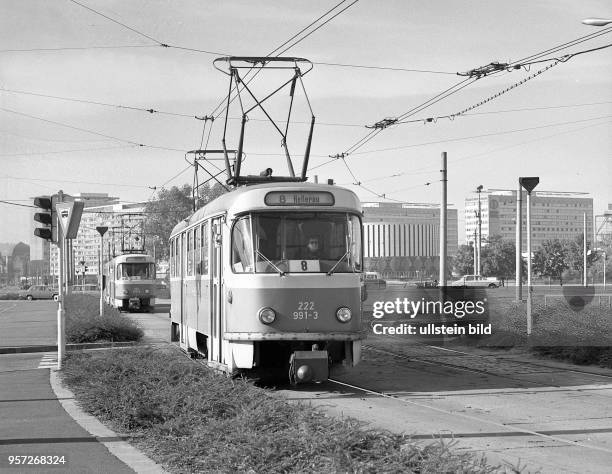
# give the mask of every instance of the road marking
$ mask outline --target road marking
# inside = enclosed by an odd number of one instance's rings
[[[51,369],[57,367],[57,352],[46,352],[42,357],[40,362],[38,366],[38,369],[42,369],[47,368]]]
[[[10,310],[15,308],[18,305],[15,303],[8,303],[6,307],[0,309],[0,314],[10,311]]]

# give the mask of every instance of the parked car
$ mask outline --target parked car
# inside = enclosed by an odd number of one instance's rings
[[[436,280],[422,280],[424,281],[420,281],[415,284],[417,288],[437,288],[438,286],[438,281]]]
[[[451,283],[451,286],[454,287],[477,288],[476,287],[495,288],[501,286],[501,282],[497,278],[493,277],[485,277],[478,275],[466,275]]]
[[[32,285],[27,289],[18,291],[18,297],[29,300],[38,299],[52,299],[56,301],[58,300],[58,289],[44,285]]]
[[[370,272],[366,271],[364,274],[364,282],[367,289],[385,289],[387,285],[386,284],[386,280],[382,279],[378,272]]]

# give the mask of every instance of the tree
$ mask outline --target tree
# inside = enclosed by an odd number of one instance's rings
[[[562,283],[561,279],[564,271],[570,268],[566,254],[567,248],[567,244],[557,239],[544,241],[540,247],[534,252],[533,259],[533,271],[542,276],[546,276],[557,279]]]
[[[147,217],[145,224],[145,234],[147,238],[146,250],[149,254],[153,254],[154,245],[156,260],[166,260],[169,255],[169,238],[172,231],[178,222],[190,216],[193,212],[192,187],[186,184],[181,187],[174,186],[169,189],[163,189],[159,191],[156,198],[146,203],[145,210]],[[202,206],[224,193],[225,189],[218,184],[211,186],[205,184],[199,188],[199,205]]]
[[[574,240],[564,242],[565,246],[566,262],[569,268],[576,271],[583,271],[584,261],[584,254],[583,256],[584,249],[583,234],[579,234]],[[587,255],[587,268],[591,266],[594,262],[598,260],[599,256],[596,252],[590,252],[592,253]],[[587,253],[591,249],[591,245],[589,241],[587,241]]]
[[[474,270],[474,247],[471,245],[460,245],[457,253],[452,262],[452,267],[454,272],[461,275],[473,274]]]
[[[510,241],[504,240],[499,236],[491,236],[488,240],[488,244],[481,249],[481,270],[483,275],[488,276],[496,276],[501,279],[506,279],[510,276],[515,274],[516,270],[516,248],[514,242]]]

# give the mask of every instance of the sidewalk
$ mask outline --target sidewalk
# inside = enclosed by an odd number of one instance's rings
[[[163,472],[161,468],[137,451],[126,444],[123,440],[92,417],[79,411],[72,398],[72,393],[62,388],[56,372],[49,373],[49,369],[0,370],[0,471],[28,472],[103,473]],[[8,456],[28,456],[56,456],[63,457],[65,463],[44,466],[38,465],[9,465]],[[116,455],[120,455],[127,463],[120,460]]]

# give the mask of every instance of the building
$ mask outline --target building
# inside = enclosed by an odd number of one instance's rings
[[[363,202],[364,244],[364,266],[367,271],[378,271],[385,278],[413,278],[417,279],[438,278],[439,264],[440,213],[438,205],[431,204],[409,203]],[[447,214],[448,256],[456,254],[458,247],[457,209],[448,209]]]
[[[612,203],[608,205],[608,210],[601,215],[595,216],[595,242],[597,246],[612,246]]]
[[[583,234],[584,220],[586,213],[587,235],[591,242],[594,234],[593,223],[593,200],[587,193],[567,192],[533,191],[531,195],[531,202],[532,248],[537,249],[544,241],[553,239],[566,240],[573,240]],[[475,192],[465,200],[465,240],[467,244],[473,244],[478,226],[478,202],[480,197],[482,225],[482,241],[484,246],[489,236],[501,236],[503,240],[516,241],[516,190],[488,189],[480,193]],[[526,192],[523,192],[522,206],[523,210],[523,233],[522,251],[526,251]]]
[[[119,203],[118,198],[99,193],[84,193],[74,196],[75,200],[84,200],[85,204],[77,236],[71,243],[71,253],[74,267],[73,272],[72,284],[81,283],[96,283],[99,275],[100,251],[100,235],[95,227],[106,226],[108,230],[104,237],[104,246],[103,261],[107,261],[110,257],[128,252],[144,250],[144,237],[142,225],[144,218],[143,212],[145,203]],[[52,275],[57,276],[59,272],[57,247],[53,245],[50,250],[50,271]]]
[[[34,221],[33,217],[36,212],[40,212],[40,209],[34,208],[32,211],[30,239],[30,276],[40,283],[53,283],[52,280],[56,278],[58,273],[57,260],[57,249],[56,245],[38,237],[34,236],[34,229],[42,225]],[[106,193],[79,193],[74,195],[64,195],[67,197],[79,201],[83,201],[86,208],[96,206],[116,204],[120,198],[110,196]]]

